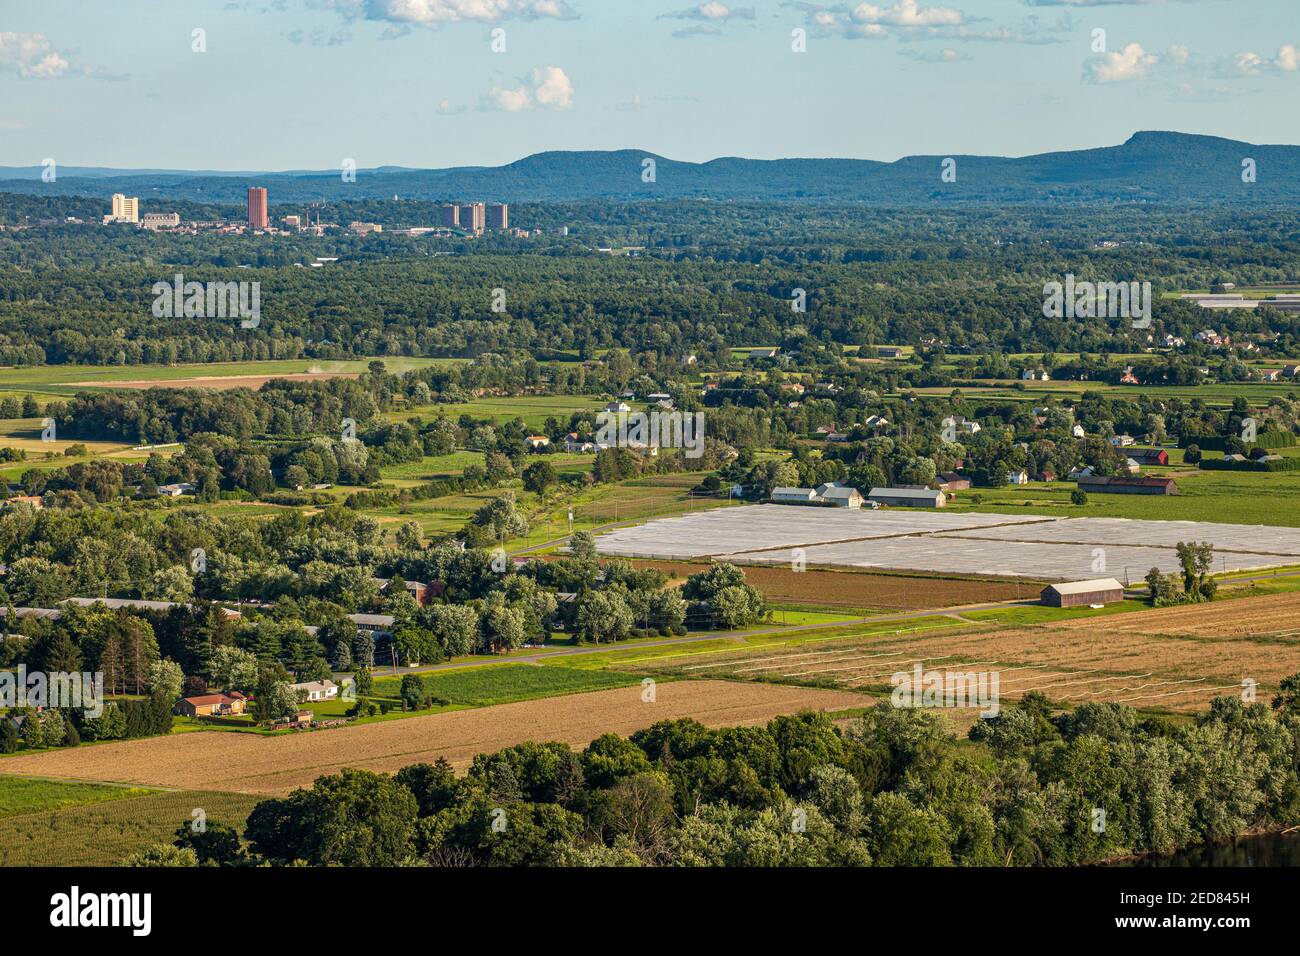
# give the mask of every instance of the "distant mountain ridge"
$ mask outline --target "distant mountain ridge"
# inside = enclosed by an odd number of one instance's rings
[[[765,160],[725,157],[702,163],[682,162],[641,150],[539,152],[503,166],[418,169],[388,166],[358,171],[355,183],[345,183],[337,170],[242,173],[60,167],[55,183],[41,182],[41,167],[0,167],[0,192],[97,196],[123,192],[145,200],[180,199],[203,202],[243,202],[247,185],[267,185],[272,204],[388,197],[421,200],[487,199],[505,202],[583,200],[711,199],[716,201],[849,202],[891,206],[955,203],[1287,203],[1300,201],[1300,146],[1250,144],[1217,137],[1174,132],[1142,131],[1117,146],[1045,153],[1016,158],[964,155],[914,155],[890,162],[857,159],[807,158]],[[941,180],[944,160],[955,160],[955,181]],[[1255,182],[1243,182],[1244,160],[1254,161]]]

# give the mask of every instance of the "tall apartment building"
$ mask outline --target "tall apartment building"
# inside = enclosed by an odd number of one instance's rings
[[[509,228],[509,221],[508,208],[507,204],[501,203],[494,203],[487,206],[487,227],[499,230],[505,230]]]
[[[452,204],[445,204],[441,206],[441,226],[448,228],[455,228],[459,227],[459,207]]]
[[[122,194],[114,194],[112,198],[112,210],[111,217],[113,221],[123,222],[138,223],[139,219],[138,210],[138,197],[127,197]]]
[[[247,214],[248,225],[250,229],[266,230],[268,226],[267,189],[263,187],[249,187],[247,193]]]
[[[485,206],[483,202],[462,205],[459,209],[459,228],[476,235],[481,234],[485,228]]]

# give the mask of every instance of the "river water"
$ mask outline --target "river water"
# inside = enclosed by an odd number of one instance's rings
[[[1300,867],[1300,833],[1274,833],[1240,839],[1230,843],[1192,847],[1165,855],[1155,855],[1118,862],[1115,866],[1147,867]]]

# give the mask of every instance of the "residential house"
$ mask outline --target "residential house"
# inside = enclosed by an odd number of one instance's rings
[[[547,447],[551,444],[550,440],[547,436],[539,435],[526,436],[525,442],[531,450],[536,450]]]
[[[1134,438],[1127,434],[1111,436],[1108,440],[1111,445],[1116,448],[1123,447],[1130,447],[1136,443]]]
[[[431,598],[437,596],[431,585],[412,580],[403,580],[405,589],[418,604],[423,605],[428,604]],[[391,579],[374,578],[372,579],[380,593],[384,593],[391,584]]]
[[[604,411],[608,413],[617,414],[627,413],[631,411],[631,406],[621,400],[608,403],[604,406]]]
[[[1082,438],[1086,437],[1086,432],[1082,425],[1076,424],[1072,426],[1071,432],[1074,438]]]
[[[169,497],[177,497],[187,494],[193,494],[196,490],[196,486],[188,482],[179,482],[158,486],[158,492],[160,496]]]
[[[595,451],[596,447],[593,441],[588,438],[580,436],[577,432],[566,434],[564,441],[565,450],[570,453],[587,453]]]
[[[955,472],[944,472],[937,475],[937,482],[940,490],[948,492],[970,489],[971,485],[970,480]]]
[[[289,685],[299,696],[300,700],[313,701],[331,700],[337,698],[339,693],[339,686],[331,680],[324,680],[296,683]]]
[[[232,716],[244,713],[247,699],[240,691],[232,691],[228,693],[217,693],[187,697],[176,702],[173,709],[174,713],[183,716]]]

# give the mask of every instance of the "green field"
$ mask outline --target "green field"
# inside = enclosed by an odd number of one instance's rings
[[[421,675],[430,694],[448,700],[453,704],[478,707],[631,685],[640,682],[638,677],[612,672],[575,669],[557,665],[545,667],[525,664],[503,664]],[[374,696],[395,698],[399,696],[400,678],[379,678],[374,681]]]
[[[138,790],[119,788],[98,788],[118,790],[122,798],[29,812],[0,819],[0,866],[116,866],[130,853],[153,843],[171,843],[178,826],[192,822],[196,808],[202,810],[208,823],[221,823],[242,829],[249,812],[263,797],[243,794],[184,791],[140,794]],[[87,784],[51,784],[73,794],[84,790]]]
[[[1154,469],[1143,473],[1173,476],[1181,493],[1174,496],[1089,493],[1087,504],[1080,506],[1069,503],[1075,483],[1067,481],[1010,486],[997,489],[976,488],[958,493],[957,500],[949,504],[949,509],[1015,514],[1039,514],[1074,517],[1118,517],[1154,520],[1187,520],[1300,527],[1300,472],[1253,473],[1198,471],[1179,469]],[[978,505],[971,501],[975,494],[982,498]]]
[[[144,788],[134,788],[44,780],[37,778],[0,776],[0,819],[46,811],[56,811],[68,808],[148,795],[155,791]]]
[[[468,415],[476,419],[494,419],[501,424],[521,417],[532,429],[540,429],[548,417],[553,417],[565,423],[574,412],[589,413],[594,423],[594,414],[604,406],[605,400],[589,395],[552,395],[477,399],[466,403],[423,406],[414,410],[426,419],[440,415],[456,421],[461,415]],[[403,421],[412,416],[412,410],[387,413],[389,420]]]

